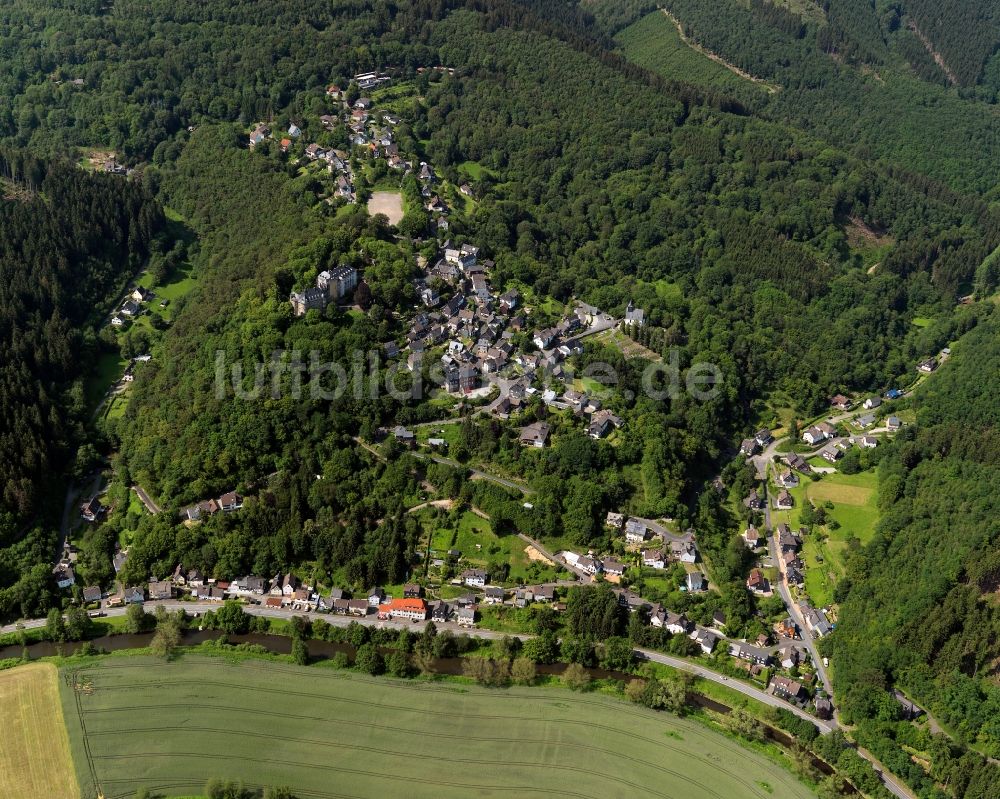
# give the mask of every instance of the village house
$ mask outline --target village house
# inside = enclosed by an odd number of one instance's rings
[[[828,437],[825,431],[819,426],[813,426],[806,429],[802,434],[802,440],[810,445],[816,445],[825,441]]]
[[[732,642],[729,646],[729,653],[732,657],[744,660],[751,663],[763,666],[768,666],[771,662],[771,654],[765,649],[745,643],[739,642]]]
[[[674,635],[680,635],[687,634],[691,627],[689,620],[683,614],[679,614],[666,610],[661,607],[650,616],[650,621],[653,626],[659,627]]]
[[[82,518],[89,522],[94,522],[104,513],[106,509],[101,503],[95,495],[82,504],[80,510]]]
[[[135,586],[137,587],[126,587],[123,594],[124,602],[127,604],[142,604],[145,599],[144,591],[141,587]]]
[[[759,530],[755,526],[750,525],[743,534],[744,542],[748,548],[755,549],[763,545],[764,539]]]
[[[511,289],[499,296],[498,306],[501,313],[508,314],[512,312],[517,307],[520,300],[520,292],[516,289]]]
[[[835,447],[828,446],[821,451],[820,456],[829,463],[834,464],[841,458],[843,457],[843,451]]]
[[[589,556],[580,556],[577,561],[577,567],[591,575],[597,574],[603,570],[603,565],[602,560]]]
[[[766,506],[766,501],[763,496],[760,495],[756,489],[752,489],[749,494],[744,500],[744,506],[751,510],[764,510]]]
[[[798,649],[789,643],[779,648],[778,653],[778,660],[783,668],[788,669],[795,667],[799,664],[801,657]]]
[[[798,486],[800,481],[798,475],[794,472],[790,470],[784,470],[779,472],[776,478],[777,485],[783,488],[793,488]]]
[[[358,616],[363,617],[367,615],[371,606],[367,599],[351,599],[347,601],[348,613],[353,616]]]
[[[870,410],[875,409],[881,406],[882,402],[881,398],[877,396],[872,396],[865,399],[862,405],[863,409]]]
[[[555,589],[552,585],[534,587],[532,592],[535,601],[540,602],[552,602],[555,598]]]
[[[223,512],[232,512],[243,508],[243,497],[233,490],[222,495],[218,500],[218,504]]]
[[[594,439],[600,439],[607,435],[611,429],[619,429],[623,424],[623,420],[608,410],[600,410],[592,415],[588,429],[588,435]]]
[[[707,590],[707,582],[703,573],[699,571],[693,571],[686,574],[685,582],[688,593],[697,593]]]
[[[544,422],[536,422],[521,428],[519,439],[520,445],[541,448],[545,446],[549,433],[550,428],[548,424]]]
[[[606,519],[605,525],[612,529],[621,530],[625,523],[625,519],[622,514],[614,512],[608,512]]]
[[[830,403],[831,407],[843,411],[848,411],[852,406],[851,400],[847,397],[841,394],[838,394],[831,398]]]
[[[699,626],[690,634],[690,638],[698,644],[701,649],[703,654],[711,654],[714,649],[719,638],[712,630]]]
[[[70,563],[64,560],[55,566],[52,571],[54,581],[59,589],[64,589],[69,588],[75,584],[75,573]]]
[[[778,495],[775,500],[775,508],[778,510],[790,510],[794,505],[794,500],[791,494],[787,490],[783,489]]]
[[[464,584],[471,587],[475,587],[484,588],[488,580],[488,576],[487,572],[481,569],[469,569],[462,572],[461,577]]]
[[[406,583],[403,588],[403,596],[408,599],[413,598],[421,598],[423,595],[423,587],[416,583]]]
[[[833,708],[832,704],[828,698],[821,696],[817,696],[814,700],[814,707],[816,716],[823,720],[828,720],[832,718],[833,712]]]
[[[647,533],[646,524],[642,519],[629,519],[625,524],[625,540],[631,544],[640,544],[646,540]]]
[[[878,445],[878,439],[874,437],[870,436],[862,436],[859,442],[861,447],[865,449],[875,449]]]
[[[665,568],[666,564],[666,560],[661,549],[652,549],[650,550],[644,550],[641,552],[643,567],[661,570]]]
[[[796,552],[801,546],[801,540],[799,536],[791,530],[790,526],[786,523],[778,523],[777,528],[779,549],[782,553],[791,552]]]
[[[771,594],[771,588],[768,580],[760,569],[752,569],[746,583],[747,587],[753,594],[762,596]]]
[[[412,621],[421,621],[427,619],[427,606],[425,600],[416,598],[404,599],[392,599],[389,603],[378,605],[378,617],[382,619],[389,618],[395,620],[400,619]]]
[[[619,561],[612,559],[606,559],[602,561],[603,573],[609,577],[619,577],[623,576],[626,568],[624,564]]]
[[[800,454],[794,453],[789,453],[784,459],[787,465],[792,469],[800,473],[807,474],[811,473],[812,469],[806,461]]]
[[[439,601],[431,604],[431,620],[437,623],[445,623],[449,621],[451,616],[451,608],[447,602]]]
[[[803,615],[806,626],[816,637],[823,637],[831,632],[833,628],[826,615],[822,610],[810,607],[803,607]]]
[[[802,686],[799,682],[783,676],[777,675],[772,678],[769,688],[770,692],[775,696],[787,701],[800,700],[803,695],[803,690]]]
[[[413,432],[402,426],[396,426],[393,431],[393,436],[395,441],[407,447],[412,447],[416,441],[416,437]]]
[[[162,600],[171,599],[173,595],[173,587],[171,582],[167,580],[159,581],[154,580],[149,582],[148,587],[148,595],[151,600]]]
[[[471,627],[475,626],[476,607],[473,605],[458,608],[455,613],[455,620],[458,625],[464,627]]]
[[[934,358],[930,358],[920,363],[917,368],[919,372],[926,374],[934,372],[938,366],[938,361]]]
[[[503,604],[505,597],[505,592],[503,588],[495,586],[485,586],[483,600],[484,604],[493,605]]]
[[[897,431],[901,428],[902,424],[901,420],[896,416],[889,416],[886,420],[885,424],[888,431],[893,432]]]
[[[374,587],[367,592],[367,602],[370,607],[378,607],[387,597],[387,595],[381,587]]]
[[[865,429],[874,425],[876,421],[876,418],[874,414],[864,414],[856,419],[854,423],[859,429]]]
[[[692,564],[697,562],[698,558],[698,551],[696,545],[690,541],[672,541],[670,544],[671,558],[679,562]]]
[[[798,626],[791,617],[787,617],[775,625],[775,630],[779,636],[791,639],[794,639],[798,637]]]
[[[741,454],[747,457],[751,457],[757,453],[760,448],[756,440],[752,438],[743,439],[741,443],[740,450]]]
[[[259,144],[271,135],[270,129],[265,124],[259,124],[250,134],[249,139],[250,147],[252,148]]]

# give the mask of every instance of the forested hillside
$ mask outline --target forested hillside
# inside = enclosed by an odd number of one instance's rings
[[[993,108],[980,101],[996,102],[995,92],[985,87],[961,92],[946,88],[950,81],[918,37],[908,28],[902,6],[895,5],[879,15],[869,0],[831,1],[821,22],[806,19],[763,0],[745,4],[733,1],[669,0],[663,4],[680,23],[689,39],[749,74],[781,86],[781,91],[752,101],[744,92],[736,92],[764,117],[808,131],[868,159],[877,158],[920,173],[962,192],[995,192],[1000,174],[979,157],[988,153],[987,163],[1000,163],[1000,144]],[[630,60],[673,78],[673,72],[658,67],[661,62],[652,46],[637,48],[625,32],[620,40]],[[616,7],[616,11],[597,16],[617,34],[627,21],[638,20],[647,13],[642,5]],[[668,19],[662,21],[661,47],[671,47]],[[698,71],[684,72],[686,80],[699,84]]]
[[[958,78],[963,86],[972,86],[984,80],[995,90],[1000,88],[995,57],[1000,47],[1000,7],[991,0],[905,0],[904,8],[913,18],[921,33],[929,39],[935,50]],[[989,74],[984,75],[987,63],[993,64]]]
[[[1000,753],[1000,690],[997,686],[997,642],[1000,638],[1000,530],[996,512],[1000,504],[1000,450],[997,445],[1000,422],[1000,319],[995,311],[983,311],[980,323],[954,345],[952,358],[915,398],[918,425],[897,440],[890,455],[881,461],[881,520],[875,540],[852,557],[848,582],[838,588],[842,595],[841,616],[834,642],[837,686],[844,696],[842,708],[846,719],[864,723],[907,744],[906,730],[893,725],[899,708],[883,689],[894,684],[902,688],[958,737],[995,757]],[[974,756],[960,764],[940,740],[933,748],[934,778],[949,783],[957,796],[996,796],[995,772],[981,774]]]
[[[44,163],[16,151],[0,153],[0,187],[8,196],[0,200],[0,390],[0,445],[5,453],[0,468],[0,616],[33,605],[48,587],[49,567],[62,501],[56,489],[72,470],[76,447],[84,441],[84,427],[89,413],[83,393],[83,380],[93,367],[99,347],[95,331],[113,296],[143,261],[163,218],[157,206],[140,184],[127,184],[110,176],[87,175],[72,166]],[[28,577],[32,566],[43,564],[41,576]]]
[[[881,393],[913,374],[915,364],[963,335],[953,357],[916,397],[917,415],[882,458],[882,523],[873,544],[855,553],[836,593],[843,610],[831,645],[845,718],[925,795],[989,796],[990,775],[974,755],[956,767],[962,740],[998,756],[996,527],[996,376],[1000,371],[996,313],[986,300],[998,289],[1000,137],[988,87],[992,68],[988,19],[962,59],[925,4],[830,0],[806,14],[762,0],[664,0],[682,29],[650,3],[306,0],[136,2],[14,0],[0,11],[0,140],[57,160],[3,160],[3,186],[18,198],[0,203],[4,467],[0,618],[45,610],[54,520],[13,542],[69,463],[88,422],[79,384],[98,346],[93,329],[109,297],[146,256],[162,221],[153,193],[198,242],[188,249],[193,287],[155,336],[156,357],[136,373],[126,410],[100,425],[120,505],[138,482],[164,510],[119,509],[84,542],[79,573],[96,584],[141,584],[182,564],[221,578],[299,572],[360,589],[408,580],[430,545],[415,508],[428,493],[487,511],[498,540],[516,531],[587,549],[608,543],[607,511],[670,519],[695,528],[715,604],[676,592],[678,607],[726,613],[729,633],[757,637],[767,620],[745,584],[751,558],[712,479],[751,481],[725,465],[739,439],[776,417],[774,394],[794,419],[819,418],[836,392]],[[453,425],[450,454],[460,463],[497,469],[500,485],[403,451],[386,433],[398,424],[445,423],[474,407],[454,398],[368,396],[388,371],[383,361],[361,380],[363,391],[326,399],[294,394],[288,371],[275,392],[238,400],[219,386],[219,363],[242,365],[245,386],[255,366],[291,350],[350,367],[352,357],[406,341],[419,299],[415,282],[446,239],[480,247],[494,293],[517,286],[537,318],[553,325],[581,299],[621,318],[629,300],[644,309],[644,329],[586,341],[574,365],[611,364],[621,380],[608,405],[623,419],[612,443],[534,401],[520,419],[470,418]],[[380,113],[400,154],[432,165],[459,200],[444,230],[432,230],[415,175],[392,172],[363,140],[349,153],[363,198],[375,186],[399,192],[407,212],[398,226],[322,189],[333,170],[305,156],[306,140],[352,149],[347,128],[322,116],[351,116],[331,82],[361,95],[349,76],[369,68],[392,72]],[[700,361],[719,365],[725,383],[711,400],[649,397],[641,383],[644,364],[674,357],[683,371]],[[288,296],[340,264],[361,270],[364,299],[294,316]],[[912,737],[887,689],[901,685],[957,733],[956,748]],[[89,175],[74,165],[108,148],[143,168],[141,180]],[[181,525],[180,509],[237,488],[245,507]],[[551,446],[522,447],[516,428],[530,416],[552,424]],[[656,50],[660,35],[712,69],[683,71]],[[910,13],[966,85],[958,89],[907,23]],[[248,130],[263,120],[276,135],[248,148]],[[483,556],[495,576],[510,568],[497,547]],[[897,744],[929,757],[931,778]],[[116,577],[110,556],[127,547],[128,561]],[[962,31],[979,23],[971,12],[959,16]],[[510,335],[534,348],[529,329]]]

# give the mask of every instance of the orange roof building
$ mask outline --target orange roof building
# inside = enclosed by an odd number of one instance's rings
[[[412,598],[394,599],[387,603],[378,606],[378,617],[383,618],[418,620],[423,620],[427,618],[427,606],[424,599]]]

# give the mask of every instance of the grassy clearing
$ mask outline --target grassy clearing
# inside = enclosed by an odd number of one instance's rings
[[[846,475],[839,473],[827,475],[819,482],[807,484],[809,498],[816,504],[829,500],[834,503],[834,508],[828,514],[840,524],[840,529],[830,532],[831,538],[845,540],[853,534],[865,544],[872,538],[878,517],[877,506],[877,475],[874,470],[854,475]]]
[[[452,423],[443,423],[439,426],[426,426],[418,428],[415,431],[418,443],[424,444],[431,438],[441,438],[448,442],[449,448],[459,441],[461,430],[461,422],[457,421]],[[452,404],[455,400],[450,398]]]
[[[855,537],[864,545],[872,539],[878,518],[877,501],[877,474],[873,471],[852,475],[836,473],[826,475],[818,482],[806,482],[805,494],[817,507],[831,501],[835,507],[826,510],[828,517],[837,522],[837,528],[833,530],[829,524],[818,529],[817,534],[807,537],[803,544],[802,556],[806,567],[805,576],[806,591],[816,605],[826,605],[833,601],[833,589],[836,583],[845,573],[845,561],[849,548],[849,541]]]
[[[488,690],[472,685],[375,679],[352,673],[256,661],[234,662],[188,655],[170,665],[139,657],[102,661],[73,672],[74,681],[89,690],[62,689],[77,770],[87,796],[94,796],[99,786],[109,798],[131,796],[140,786],[170,797],[194,793],[211,777],[238,779],[250,785],[286,784],[295,791],[320,798],[340,795],[429,797],[504,796],[664,796],[667,784],[671,795],[764,799],[758,785],[768,783],[775,798],[811,796],[810,791],[777,765],[692,721],[646,710],[597,693],[579,694],[553,689]]]
[[[475,161],[466,161],[458,164],[458,171],[474,181],[480,181],[485,174],[496,179],[497,174],[494,170],[490,169]]]
[[[57,669],[52,665],[40,663],[25,665],[0,673],[0,706],[4,710],[5,730],[0,739],[0,797],[58,797],[62,799],[76,799],[81,796],[74,771],[59,694]]]
[[[418,515],[430,535],[431,547],[440,556],[451,548],[461,552],[462,567],[485,567],[491,564],[508,563],[510,568],[507,583],[535,583],[556,579],[556,569],[538,561],[531,561],[525,552],[526,546],[524,541],[514,535],[496,536],[490,521],[468,510],[463,512],[454,526],[447,520],[435,525],[433,519],[433,510],[419,510]]]

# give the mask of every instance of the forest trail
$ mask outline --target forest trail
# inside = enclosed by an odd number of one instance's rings
[[[907,25],[908,29],[916,35],[938,66],[944,73],[948,79],[950,85],[955,86],[959,85],[959,81],[956,75],[947,64],[942,55],[935,50],[932,43],[927,37],[919,28],[911,18]]]
[[[668,10],[661,7],[660,9],[675,26],[682,41],[693,50],[706,57],[742,78],[765,88],[769,93],[774,94],[781,90],[781,85],[771,83],[761,78],[754,76],[690,39],[685,33],[681,22]]]

